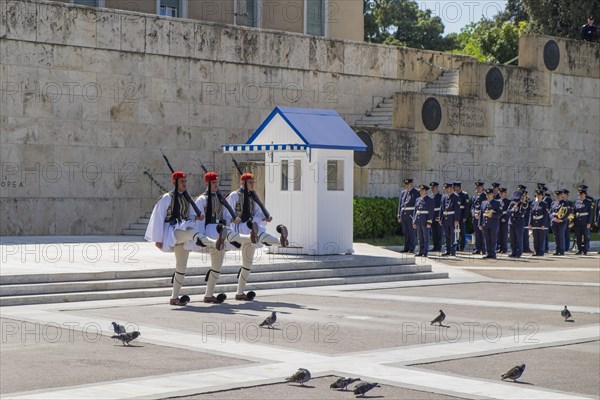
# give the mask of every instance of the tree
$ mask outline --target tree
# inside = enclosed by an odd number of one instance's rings
[[[420,10],[415,0],[365,0],[365,40],[372,42],[434,50],[448,50],[452,48],[443,36],[444,26],[440,18],[432,15],[430,10]]]
[[[503,22],[484,19],[476,23],[473,23],[463,29],[458,37],[461,44],[459,49],[452,51],[458,53],[471,55],[482,61],[497,63],[503,63],[509,61],[518,55],[519,36],[526,30],[527,24],[524,20],[517,25],[507,21]]]
[[[530,18],[529,32],[569,38],[580,38],[579,33],[581,26],[586,23],[586,20],[589,15],[599,16],[600,12],[600,0],[594,0],[520,0]]]

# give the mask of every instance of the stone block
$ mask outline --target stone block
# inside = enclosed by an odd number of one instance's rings
[[[162,102],[164,109],[164,123],[168,125],[189,125],[189,108],[188,104],[182,103]]]
[[[23,66],[49,68],[53,67],[53,46],[44,46],[34,43],[7,39],[3,41],[0,47],[0,58],[5,65],[18,65]]]
[[[190,81],[210,82],[214,80],[214,63],[208,61],[196,60],[190,60],[189,65],[189,77]]]
[[[56,215],[56,234],[61,235],[82,235],[88,233],[85,226],[88,215],[86,211],[88,199],[70,198],[56,199],[55,209]]]
[[[309,49],[308,53],[309,65],[309,70],[318,71],[327,71],[327,48],[326,41],[315,37],[309,37]]]
[[[343,73],[344,67],[344,42],[335,40],[326,40],[327,62],[327,70],[333,73]]]
[[[23,197],[0,198],[0,217],[3,222],[0,226],[0,235],[11,236],[44,235],[51,235],[55,234],[55,218],[54,203],[53,199],[39,199]],[[36,259],[33,255],[31,259]]]
[[[38,4],[25,1],[8,0],[1,4],[2,10],[1,14],[5,14],[5,25],[3,38],[30,41],[36,41],[38,22],[37,18],[38,10]]]
[[[54,118],[50,119],[40,118],[37,122],[39,129],[39,136],[37,141],[41,144],[63,145],[68,143],[70,138],[75,134],[75,131],[81,129],[81,123],[74,121],[66,121]]]
[[[308,38],[297,35],[288,35],[288,40],[293,44],[290,46],[289,61],[289,67],[295,69],[304,70],[308,70],[310,67],[309,56],[308,58],[310,43]]]
[[[189,57],[193,56],[195,35],[194,31],[195,27],[194,23],[187,21],[173,20],[169,22],[169,55],[176,57]]]
[[[152,54],[169,55],[170,29],[171,23],[168,19],[157,17],[146,17],[146,52]]]
[[[121,23],[122,15],[109,10],[109,11],[100,9],[96,11],[96,48],[105,49],[120,51]]]
[[[131,52],[145,52],[146,28],[146,17],[142,15],[133,13],[127,13],[123,12],[121,20],[121,50]]]
[[[96,38],[97,10],[85,7],[67,7],[65,18],[63,21],[63,26],[65,37],[65,44],[74,46],[89,47],[96,47]]]
[[[188,59],[182,58],[168,57],[170,58],[166,58],[166,78],[169,79],[185,80],[189,80],[189,71],[190,65]]]
[[[260,30],[256,29],[245,29],[241,31],[241,40],[242,44],[243,56],[244,63],[250,65],[257,64],[261,64],[261,49],[262,51],[261,39],[264,39],[264,35],[262,35]]]
[[[54,117],[58,119],[68,120],[81,121],[82,117],[83,102],[83,98],[80,96],[74,96],[72,99],[66,96],[62,96],[58,101],[53,102],[53,109]]]
[[[113,102],[113,103],[110,109],[110,113],[111,121],[120,122],[138,122],[138,104],[142,102],[124,102]]]
[[[194,58],[202,60],[215,60],[219,58],[219,53],[221,46],[221,38],[223,26],[203,23],[195,23],[194,56]]]
[[[229,62],[242,63],[243,61],[242,35],[240,30],[232,26],[224,26],[221,30],[221,35],[219,53],[219,59],[225,62]]]
[[[40,143],[40,137],[39,133],[38,120],[34,118],[25,118],[10,116],[4,116],[0,119],[2,136],[0,134],[0,143],[5,144],[21,144]]]
[[[355,75],[362,75],[363,58],[362,57],[363,45],[356,43],[346,43],[344,50],[344,74]]]

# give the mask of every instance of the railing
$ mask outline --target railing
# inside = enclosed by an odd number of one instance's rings
[[[436,65],[425,59],[421,57],[420,57],[416,59],[432,67],[440,70],[444,72],[455,72],[456,70],[451,69],[443,67]]]
[[[160,184],[152,175],[149,171],[146,170],[142,173],[147,176],[151,181],[153,183],[158,187],[164,192],[168,192],[169,190]]]

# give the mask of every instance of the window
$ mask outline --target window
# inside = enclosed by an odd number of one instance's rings
[[[260,27],[260,16],[262,8],[261,0],[235,0],[234,4],[235,8],[234,24],[235,24],[253,27]]]
[[[181,10],[181,5],[179,0],[159,0],[159,8],[158,12],[160,16],[178,17],[182,17]]]
[[[281,163],[281,191],[288,191],[288,181],[289,183],[288,174],[289,176],[288,168],[288,164],[289,166],[288,160],[282,160]]]
[[[334,191],[344,191],[344,181],[343,160],[327,160],[327,190]]]
[[[305,0],[305,33],[307,34],[319,36],[325,36],[325,19],[326,15],[325,6],[325,0]]]
[[[71,0],[71,3],[81,5],[93,7],[104,7],[104,0]]]
[[[293,160],[292,166],[291,179],[292,183],[293,181],[293,190],[296,191],[301,191],[301,185],[302,171],[301,160],[299,159],[295,159],[297,160]]]

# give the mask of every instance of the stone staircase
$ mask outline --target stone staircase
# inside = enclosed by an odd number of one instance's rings
[[[436,80],[432,82],[427,84],[422,90],[423,94],[424,93],[443,95],[458,95],[459,81],[459,72],[456,70],[445,70]]]
[[[393,102],[393,97],[385,97],[370,111],[369,111],[362,117],[355,122],[355,126],[373,126],[385,128],[392,128]]]
[[[171,293],[171,282],[172,268],[155,268],[144,270],[106,271],[102,272],[11,275],[3,275],[0,285],[0,306],[132,298],[161,297],[165,302]],[[414,257],[324,256],[315,258],[305,257],[296,258],[287,256],[284,262],[267,262],[255,265],[246,290],[258,291],[268,289],[399,281],[448,278],[448,273],[433,273],[430,265],[416,264]],[[200,301],[205,291],[204,277],[210,266],[188,268],[184,287],[181,294],[191,295],[193,301]],[[237,288],[237,276],[239,265],[223,265],[216,292],[228,293],[231,299]]]
[[[146,231],[147,226],[150,220],[151,212],[148,212],[143,216],[139,218],[135,223],[130,224],[128,228],[122,230],[122,234],[128,236],[144,236]]]

